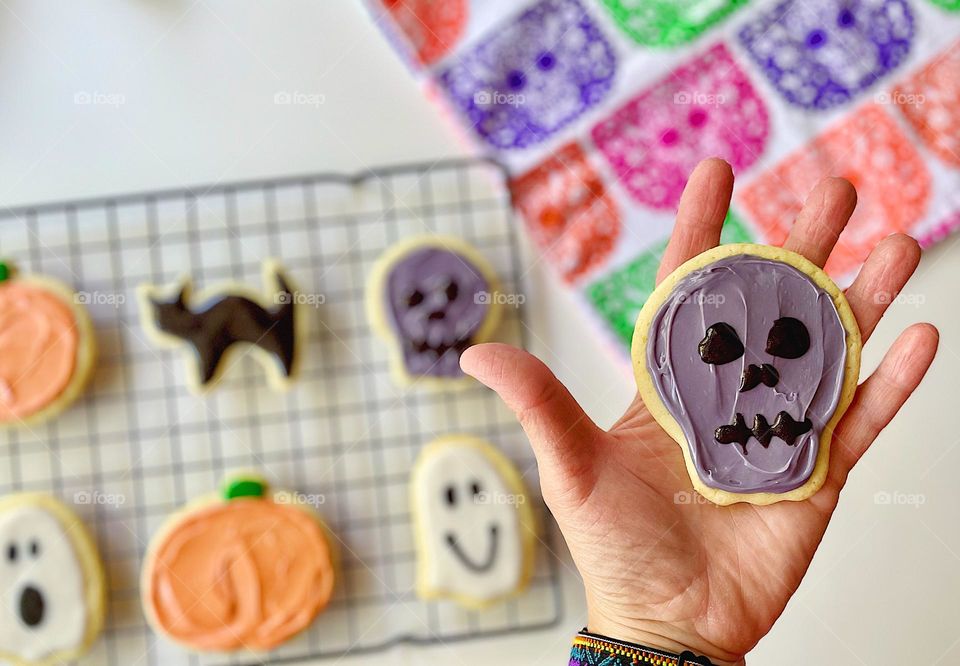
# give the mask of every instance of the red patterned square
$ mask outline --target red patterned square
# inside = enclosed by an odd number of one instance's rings
[[[589,162],[582,148],[575,142],[561,148],[530,171],[515,179],[511,185],[516,206],[522,211],[531,235],[546,257],[568,282],[573,282],[604,262],[613,249],[622,229],[619,212],[607,192],[602,179]]]
[[[807,195],[820,179],[829,176],[843,176],[853,183],[858,193],[858,204],[852,219],[842,234],[826,268],[832,275],[843,275],[857,267],[877,242],[892,232],[909,232],[924,214],[931,190],[930,176],[919,154],[891,117],[873,104],[861,108],[818,137],[808,146],[789,156],[778,165],[752,181],[741,193],[740,200],[766,238],[767,242],[779,245],[784,241]]]
[[[940,54],[914,76],[895,87],[890,100],[897,104],[904,115],[929,148],[948,164],[960,166],[960,41],[945,52]]]
[[[383,4],[389,11],[394,21],[410,42],[422,64],[430,64],[436,61],[451,49],[462,36],[467,18],[468,0],[383,0]]]

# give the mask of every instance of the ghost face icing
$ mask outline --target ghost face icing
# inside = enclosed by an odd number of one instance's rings
[[[83,567],[64,526],[52,515],[40,507],[22,506],[0,514],[0,630],[0,654],[7,654],[26,662],[39,661],[56,653],[75,649],[83,645],[88,618]]]
[[[466,443],[450,443],[433,449],[418,463],[413,490],[413,499],[419,534],[418,555],[420,559],[418,587],[425,596],[452,597],[472,603],[484,603],[507,595],[522,586],[524,580],[525,556],[522,511],[527,509],[525,496],[504,477],[488,453]]]
[[[490,312],[490,286],[482,271],[463,255],[441,247],[428,246],[416,249],[402,257],[389,271],[386,281],[387,308],[401,349],[404,366],[409,375],[454,378],[464,376],[459,366],[459,355],[471,344]]]
[[[685,435],[690,458],[702,482],[712,488],[739,493],[790,491],[806,483],[816,465],[821,431],[839,405],[846,359],[846,333],[832,297],[801,271],[785,263],[743,254],[719,260],[683,277],[652,320],[646,351],[647,366],[657,393]]]

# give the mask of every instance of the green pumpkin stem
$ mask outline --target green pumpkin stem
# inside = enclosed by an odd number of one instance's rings
[[[0,262],[0,282],[8,280],[12,275],[12,271],[10,265],[5,262]]]
[[[259,478],[246,476],[248,477],[240,477],[228,480],[223,489],[223,498],[229,501],[233,499],[246,497],[261,498],[265,497],[267,492],[267,486],[266,482]]]

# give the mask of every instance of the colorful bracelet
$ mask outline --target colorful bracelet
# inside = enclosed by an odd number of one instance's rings
[[[583,629],[574,639],[568,666],[639,666],[648,664],[655,666],[714,666],[707,657],[696,656],[690,651],[675,654],[590,633]]]

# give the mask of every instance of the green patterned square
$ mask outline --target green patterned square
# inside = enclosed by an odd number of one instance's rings
[[[955,11],[960,10],[960,0],[932,0],[933,3],[942,7],[950,11]]]
[[[631,262],[587,287],[586,296],[619,339],[629,348],[631,343],[636,319],[643,305],[653,290],[661,258],[666,247],[666,242],[661,242],[644,252]],[[721,243],[753,242],[753,238],[743,223],[731,210],[725,221],[721,236]]]
[[[750,232],[735,212],[731,208],[726,216],[721,233],[720,240],[720,244],[739,243],[750,243],[755,242],[755,238]]]
[[[674,46],[690,42],[712,26],[724,19],[739,7],[746,4],[748,0],[601,0],[603,4],[621,29],[636,42],[648,46]]]

